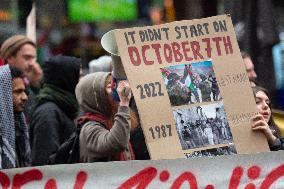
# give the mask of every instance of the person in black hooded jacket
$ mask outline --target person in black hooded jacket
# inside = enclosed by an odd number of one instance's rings
[[[81,59],[73,57],[59,55],[50,58],[43,66],[44,78],[43,88],[40,91],[34,102],[32,107],[31,120],[29,129],[32,152],[32,165],[38,166],[47,164],[50,155],[57,151],[58,147],[75,131],[76,127],[73,120],[76,118],[78,110],[78,104],[75,95],[75,88],[79,80]]]

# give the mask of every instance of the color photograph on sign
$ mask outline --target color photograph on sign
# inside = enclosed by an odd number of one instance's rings
[[[202,62],[188,64],[183,64],[179,65],[160,68],[164,81],[170,100],[172,106],[176,106],[196,103],[203,102],[208,102],[221,100],[221,96],[214,71],[213,70],[211,61],[206,61]]]

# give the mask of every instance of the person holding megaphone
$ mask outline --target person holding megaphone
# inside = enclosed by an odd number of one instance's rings
[[[125,79],[127,82],[127,77],[118,51],[116,41],[114,37],[114,31],[116,30],[112,30],[103,35],[101,42],[103,48],[110,54],[112,61],[111,60],[112,76],[112,96],[115,101],[119,102],[119,96],[116,89],[120,81],[124,81]],[[135,120],[133,124],[131,126],[132,128],[130,134],[130,140],[135,155],[135,159],[138,160],[145,160],[150,159],[150,157],[146,144],[145,139],[140,122],[139,115],[135,101],[135,100],[132,94],[130,101],[130,109],[132,120]],[[125,89],[124,93],[126,93],[125,97],[131,90],[129,89]]]
[[[78,127],[81,127],[79,140],[80,158],[80,162],[83,163],[101,161],[115,161],[134,160],[135,156],[130,141],[130,133],[137,125],[137,118],[135,113],[130,108],[130,102],[132,95],[129,83],[128,81],[119,56],[115,57],[112,57],[112,73],[108,72],[97,72],[84,76],[80,81],[76,87],[76,97],[80,107],[84,114],[78,118]]]
[[[80,107],[84,111],[84,115],[78,119],[78,126],[82,128],[80,134],[80,162],[82,163],[102,161],[115,161],[134,160],[135,156],[133,152],[132,147],[129,141],[131,128],[137,125],[135,114],[130,110],[129,105],[131,97],[132,96],[129,84],[127,80],[122,80],[118,82],[116,87],[114,87],[112,74],[108,72],[98,72],[86,75],[81,79],[76,88],[76,97]]]

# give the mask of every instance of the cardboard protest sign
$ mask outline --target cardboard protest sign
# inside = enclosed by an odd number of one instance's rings
[[[249,122],[252,116],[256,114],[256,106],[250,85],[240,53],[230,16],[224,15],[196,20],[186,20],[154,26],[130,28],[112,31],[105,35],[102,43],[115,57],[120,56],[137,105],[147,145],[152,159],[178,158],[214,154],[226,154],[264,152],[268,150],[266,139],[258,133],[252,133]]]
[[[135,188],[144,189],[165,188],[178,189],[182,188],[201,189],[225,189],[258,188],[262,189],[277,188],[284,188],[284,183],[283,179],[284,171],[283,151],[272,152],[250,155],[241,155],[225,156],[213,158],[206,157],[189,159],[161,160],[138,161],[118,162],[82,164],[47,166],[29,168],[0,170],[0,186],[4,189],[10,188],[41,189],[53,189],[57,188],[68,189],[127,189]]]

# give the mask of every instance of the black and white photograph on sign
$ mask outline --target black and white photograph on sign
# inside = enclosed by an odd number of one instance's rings
[[[212,65],[211,60],[207,61],[189,64],[185,64],[166,67],[160,69],[170,100],[172,106],[178,106],[197,103],[204,102],[219,101],[222,99],[216,77]]]
[[[199,151],[195,151],[191,153],[185,153],[186,158],[204,157],[210,157],[226,155],[233,155],[237,154],[236,150],[234,145],[228,145],[230,146],[226,146],[217,148],[203,150]]]
[[[198,148],[202,147],[211,146],[219,144],[227,144],[232,143],[233,140],[225,112],[223,102],[220,102],[212,104],[181,109],[177,109],[173,111],[173,115],[175,120],[176,126],[176,130],[177,130],[181,145],[183,150]]]

